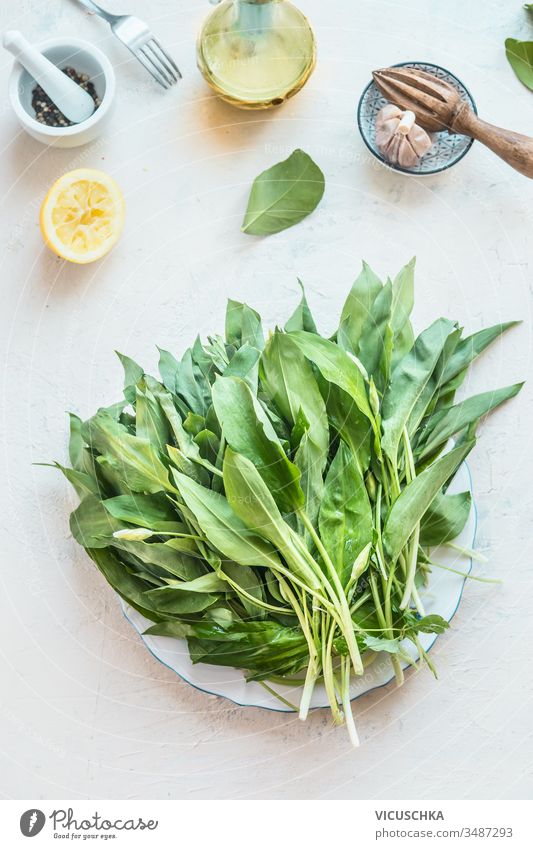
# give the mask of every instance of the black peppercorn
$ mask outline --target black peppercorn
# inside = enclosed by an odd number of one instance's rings
[[[57,127],[66,127],[75,124],[66,118],[63,114],[40,86],[37,83],[32,92],[32,108],[34,109],[36,120],[45,125]],[[91,96],[95,104],[95,109],[98,108],[101,102],[98,96],[94,85],[90,80],[88,74],[77,72],[74,68],[68,66],[62,69],[63,74],[64,73],[75,82]]]

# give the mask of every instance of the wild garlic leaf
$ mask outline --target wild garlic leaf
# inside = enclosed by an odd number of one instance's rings
[[[329,468],[325,483],[324,495],[319,514],[319,527],[320,535],[344,587],[350,579],[353,565],[357,557],[372,539],[373,531],[373,520],[371,507],[362,474],[346,445],[342,441]]]
[[[191,660],[240,667],[249,681],[296,674],[304,684],[300,715],[306,715],[315,680],[323,678],[335,720],[340,720],[339,697],[347,708],[351,680],[347,665],[361,675],[360,650],[386,651],[400,680],[400,661],[409,661],[399,642],[404,636],[416,643],[417,633],[441,633],[448,625],[439,615],[423,616],[423,564],[431,561],[421,547],[455,539],[469,516],[471,493],[445,494],[456,469],[473,445],[478,418],[521,387],[513,386],[451,405],[471,361],[512,323],[483,330],[462,341],[459,327],[442,319],[422,334],[414,345],[410,323],[413,261],[383,286],[366,264],[347,300],[339,329],[329,341],[318,334],[304,294],[284,333],[277,329],[265,342],[259,314],[236,300],[228,304],[225,339],[215,333],[204,344],[198,337],[180,360],[161,350],[162,384],[124,356],[125,400],[100,410],[86,422],[71,414],[69,455],[73,468],[60,467],[82,499],[71,518],[72,531],[117,594],[155,624],[147,633],[187,639]],[[457,429],[456,447],[446,455],[445,439]],[[389,455],[380,451],[382,422]],[[411,597],[417,611],[405,607]]]
[[[336,385],[350,395],[362,413],[372,422],[373,418],[368,401],[363,377],[360,370],[348,354],[343,351],[331,341],[304,331],[296,331],[289,334],[296,343],[302,352],[318,369],[326,381]]]
[[[87,471],[85,458],[86,444],[82,436],[82,428],[83,422],[75,413],[69,413],[70,428],[69,449],[69,459],[72,466],[75,470],[85,472]]]
[[[312,524],[315,525],[323,495],[324,489],[323,470],[326,457],[319,451],[307,428],[301,436],[298,447],[294,456],[294,463],[301,473],[300,485],[304,494],[304,508]],[[309,542],[307,532],[304,539]]]
[[[391,381],[384,394],[382,406],[382,423],[383,427],[382,448],[392,462],[396,463],[399,442],[404,428],[418,399],[423,391],[433,372],[448,336],[454,330],[454,322],[441,318],[436,321],[418,337],[413,347],[398,364],[392,374]]]
[[[411,634],[424,633],[429,633],[440,634],[445,632],[450,626],[448,621],[438,614],[431,614],[420,618],[416,618],[412,615],[412,622],[405,630],[405,636],[410,636]]]
[[[502,335],[507,330],[520,324],[520,321],[509,321],[509,322],[498,324],[488,328],[483,329],[460,341],[445,367],[443,374],[441,375],[440,384],[443,387],[455,378],[461,373],[467,374],[465,370],[491,343]]]
[[[155,575],[162,579],[177,578],[181,580],[193,580],[205,572],[197,552],[192,557],[190,552],[177,550],[170,540],[165,543],[138,541],[113,538],[112,547],[117,550],[131,554]]]
[[[277,331],[270,338],[262,356],[260,366],[263,385],[269,397],[288,422],[294,427],[301,410],[309,425],[309,436],[317,447],[317,460],[322,470],[326,464],[329,441],[329,432],[326,408],[310,364],[290,334]]]
[[[298,281],[302,294],[300,302],[298,306],[292,315],[285,324],[284,328],[286,332],[297,330],[303,330],[308,332],[317,333],[318,331],[307,301],[304,287],[300,279]]]
[[[457,469],[473,447],[475,442],[471,440],[445,454],[433,463],[404,488],[392,506],[386,519],[383,536],[383,543],[386,551],[391,560],[395,561],[416,527],[445,483],[454,475]]]
[[[469,517],[472,501],[471,493],[469,491],[452,495],[438,494],[424,515],[421,522],[420,539],[420,544],[424,546],[437,546],[453,540],[461,533]]]
[[[113,540],[113,532],[124,527],[106,511],[101,501],[96,495],[91,494],[83,498],[76,510],[72,512],[70,519],[70,530],[78,543],[86,548],[104,548],[109,546]]]
[[[255,531],[265,539],[270,541],[280,552],[293,571],[313,588],[318,587],[317,580],[294,543],[295,534],[283,518],[268,488],[253,463],[245,457],[228,448],[225,455],[223,468],[225,489],[229,503],[237,515],[251,531]]]
[[[232,449],[246,457],[255,464],[281,510],[290,513],[299,508],[305,500],[299,483],[300,472],[287,457],[268,418],[257,400],[252,394],[248,385],[242,379],[231,377],[219,377],[212,388],[214,407],[222,428],[223,436]]]
[[[338,434],[342,440],[346,443],[363,473],[367,470],[370,462],[370,447],[372,432],[372,428],[368,418],[362,413],[350,395],[332,383],[328,383],[321,377],[320,389],[325,400],[329,420],[332,432]]]
[[[239,377],[246,381],[254,395],[257,395],[259,361],[261,354],[259,349],[251,346],[247,341],[236,352],[230,361],[223,373],[224,377]]]
[[[391,324],[393,335],[393,366],[410,350],[414,342],[413,332],[409,318],[414,305],[414,273],[416,260],[414,256],[405,267],[404,266],[394,279],[392,286],[393,295],[391,313]]]
[[[148,389],[142,386],[142,380],[139,385],[134,389],[136,402],[135,406],[136,412],[136,436],[147,439],[161,452],[170,439],[170,430],[168,421],[157,399]]]
[[[201,486],[184,475],[177,473],[176,478],[182,498],[196,518],[202,530],[220,552],[233,561],[247,565],[269,566],[275,568],[280,563],[277,554],[271,545],[252,532],[237,515],[225,497]]]
[[[264,338],[261,319],[260,315],[247,304],[230,299],[228,299],[226,311],[225,326],[225,335],[227,344],[238,348],[247,343],[251,346],[256,348],[262,350],[264,346]]]
[[[169,522],[177,523],[179,519],[177,512],[173,510],[171,502],[162,495],[146,495],[137,493],[131,496],[123,495],[105,499],[102,503],[104,507],[111,516],[118,520],[143,527],[148,527],[155,530],[167,527]]]
[[[133,359],[116,351],[116,353],[122,364],[124,371],[124,394],[129,403],[133,403],[135,396],[135,387],[142,378],[144,374],[143,368],[136,363]]]
[[[291,442],[297,441],[294,463],[301,473],[301,487],[304,494],[306,510],[311,522],[315,523],[323,490],[323,473],[328,459],[329,439],[329,429],[326,408],[310,363],[287,333],[276,331],[270,338],[262,355],[260,367],[263,387],[269,399],[292,427]]]
[[[156,451],[148,439],[133,436],[121,425],[114,421],[107,412],[101,411],[82,427],[82,434],[86,441],[94,447],[112,467],[131,490],[142,492],[158,492],[163,490],[174,491],[170,483],[167,470]]]
[[[97,481],[87,473],[66,467],[57,462],[50,464],[36,464],[45,466],[49,465],[53,468],[60,470],[74,489],[80,500],[91,494],[101,496],[101,488]]]
[[[507,387],[473,396],[448,409],[440,410],[428,418],[424,427],[422,445],[417,447],[417,456],[420,460],[430,455],[440,446],[457,433],[486,415],[492,410],[517,394],[524,384],[519,383]]]
[[[372,375],[382,390],[388,380],[391,360],[393,333],[391,324],[392,316],[392,306],[393,294],[392,285],[389,281],[379,292],[371,307],[370,313],[363,326],[358,355],[368,373]]]
[[[280,162],[261,173],[254,181],[250,194],[247,208],[242,227],[243,232],[253,235],[265,236],[279,232],[300,222],[314,210],[323,196],[325,185],[324,175],[308,154],[298,148],[285,160]]]
[[[367,323],[371,315],[372,306],[382,287],[381,281],[364,260],[362,270],[353,285],[343,307],[338,327],[343,327],[346,338],[350,340],[350,349],[352,353],[358,354],[363,328]]]
[[[377,637],[367,634],[364,639],[365,647],[370,650],[376,652],[382,652],[382,651],[393,654],[397,653],[402,649],[398,640]]]
[[[150,584],[131,574],[125,569],[123,564],[110,549],[98,548],[87,549],[88,554],[111,586],[124,600],[145,617],[155,622],[161,622],[166,616],[155,611],[146,596],[147,591],[151,588]]]
[[[263,607],[249,599],[250,596],[260,602],[264,601],[265,595],[263,589],[263,584],[257,572],[251,567],[229,561],[222,561],[215,567],[217,573],[226,583],[227,589],[233,591],[238,595],[243,606],[249,616],[264,618],[266,613]]]
[[[408,426],[408,433],[410,437],[414,437],[424,416],[429,415],[433,412],[437,402],[439,394],[439,387],[443,373],[455,351],[460,341],[462,330],[458,328],[449,334],[446,340],[433,372],[416,402],[409,417]]]
[[[217,601],[217,595],[201,592],[183,592],[174,587],[167,586],[152,589],[146,592],[145,599],[159,611],[164,614],[179,615],[185,615],[199,613]]]
[[[519,80],[527,87],[533,91],[533,41],[522,41],[512,38],[507,38],[505,42],[506,55],[509,62]]]

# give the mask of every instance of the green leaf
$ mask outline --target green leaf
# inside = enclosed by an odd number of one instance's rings
[[[226,586],[228,590],[232,588],[239,596],[242,604],[249,616],[263,618],[265,614],[264,610],[259,606],[250,601],[249,596],[260,601],[264,601],[264,595],[262,583],[256,571],[250,567],[240,564],[224,561],[224,563],[220,563],[217,569],[217,574],[227,582]]]
[[[73,487],[80,499],[92,494],[96,495],[100,495],[100,488],[98,482],[89,474],[66,467],[57,462],[50,464],[38,464],[36,465],[50,466],[61,471],[65,477]]]
[[[113,538],[112,542],[113,548],[131,554],[159,577],[166,579],[170,576],[185,581],[193,580],[205,572],[204,567],[198,558],[198,551],[195,557],[190,556],[190,552],[176,550],[176,540],[170,540],[164,543],[152,543]],[[180,540],[179,544],[188,543],[190,548],[192,541]]]
[[[87,495],[80,503],[76,510],[71,513],[70,520],[70,529],[77,542],[84,547],[93,549],[108,547],[113,540],[113,532],[120,529],[122,525],[107,512],[98,497],[94,495]]]
[[[156,397],[146,388],[140,385],[135,388],[136,436],[146,439],[160,452],[163,452],[165,445],[169,442],[170,436],[170,431],[168,421]]]
[[[182,622],[176,619],[168,619],[155,624],[147,629],[143,633],[144,636],[166,636],[178,639],[184,639],[194,634],[194,625],[186,622]]]
[[[390,324],[393,294],[392,286],[389,281],[379,292],[373,304],[369,315],[364,325],[359,347],[359,358],[369,375],[373,376],[382,390],[387,383],[389,374],[393,333]]]
[[[416,260],[414,256],[407,265],[402,268],[392,283],[392,292],[391,325],[393,333],[393,365],[397,363],[411,348],[414,342],[414,337],[409,318],[414,305],[414,273]]]
[[[276,164],[263,172],[255,179],[251,190],[247,208],[242,227],[242,231],[249,234],[263,236],[279,232],[298,223],[314,210],[323,196],[325,185],[324,175],[308,154],[298,148],[285,160]]]
[[[443,373],[455,351],[458,346],[462,331],[459,327],[450,333],[446,340],[434,370],[420,395],[417,400],[409,417],[408,426],[408,432],[409,436],[414,438],[418,431],[420,423],[424,416],[431,413],[438,400],[439,394],[439,387]]]
[[[117,520],[131,524],[156,530],[168,530],[169,523],[177,523],[180,517],[172,507],[171,502],[164,496],[155,494],[150,496],[137,493],[130,496],[124,495],[104,500],[102,504],[109,514]]]
[[[358,354],[363,329],[371,314],[371,308],[382,287],[381,281],[367,264],[363,262],[362,270],[353,285],[341,312],[339,327],[343,327],[345,336],[349,339],[351,353]]]
[[[270,338],[261,358],[261,370],[262,384],[268,396],[291,426],[295,426],[301,410],[309,426],[309,436],[316,448],[316,461],[323,470],[326,462],[329,443],[329,432],[326,408],[312,369],[308,361],[295,342],[292,335],[276,331]]]
[[[200,456],[205,460],[214,465],[216,461],[220,444],[220,440],[215,434],[205,428],[193,439],[198,446],[200,451]]]
[[[370,650],[376,652],[380,652],[384,651],[388,653],[395,654],[401,650],[399,640],[389,639],[372,636],[367,634],[364,638],[365,647]]]
[[[214,622],[210,624],[205,622],[195,623],[193,627],[196,636],[189,639],[189,650],[193,663],[203,662],[211,664],[255,670],[247,675],[247,680],[262,680],[274,676],[293,674],[305,666],[308,661],[308,647],[302,631],[298,628],[289,628],[272,620],[266,620],[261,622],[237,622],[227,628],[223,628]]]
[[[225,324],[225,334],[227,344],[239,348],[247,343],[252,347],[262,351],[264,344],[264,338],[260,316],[257,312],[247,305],[243,303],[229,299],[227,304]]]
[[[390,383],[384,395],[382,405],[382,417],[383,435],[381,444],[384,451],[393,463],[397,462],[398,445],[403,429],[406,425],[417,401],[424,389],[434,370],[447,338],[454,328],[454,323],[446,319],[438,319],[418,337],[412,349],[399,363],[393,372]]]
[[[88,554],[114,590],[128,603],[144,616],[152,621],[159,622],[165,618],[154,611],[146,597],[146,592],[151,586],[144,581],[129,574],[125,567],[109,549],[87,549]]]
[[[441,410],[435,413],[426,420],[423,433],[425,439],[417,450],[417,458],[422,459],[432,454],[451,437],[472,423],[477,421],[507,400],[515,396],[522,389],[523,383],[518,383],[501,389],[482,393],[467,399],[450,408]]]
[[[135,387],[139,381],[144,377],[144,369],[136,363],[133,359],[116,351],[116,353],[122,364],[124,371],[124,394],[129,403],[133,403],[135,400]]]
[[[250,530],[236,514],[226,498],[220,494],[203,487],[184,475],[177,473],[176,478],[182,498],[195,517],[202,531],[218,551],[231,560],[244,565],[270,566],[274,568],[279,564],[279,560],[272,546]]]
[[[449,622],[439,615],[437,614],[432,614],[419,618],[412,617],[412,621],[404,632],[406,636],[419,633],[430,633],[439,634],[443,633],[450,627]]]
[[[372,512],[362,474],[346,445],[341,442],[327,474],[324,495],[319,515],[319,530],[322,541],[341,579],[342,583],[345,587],[351,576],[353,564],[360,553],[372,539],[373,527]]]
[[[302,295],[300,303],[294,312],[285,324],[284,328],[286,332],[297,330],[303,330],[308,332],[317,333],[317,328],[306,299],[305,290],[302,282],[298,278],[298,283],[301,289]]]
[[[179,588],[166,586],[149,590],[145,595],[145,599],[159,614],[186,615],[201,612],[213,604],[217,601],[217,595],[201,592],[182,592]]]
[[[522,41],[512,38],[507,38],[505,42],[506,55],[509,62],[519,80],[530,89],[533,90],[533,41]]]
[[[207,469],[195,461],[186,456],[181,450],[168,444],[167,451],[171,463],[170,472],[173,479],[174,477],[175,469],[190,477],[198,483],[204,486],[209,486],[210,478]]]
[[[245,342],[235,353],[223,373],[225,377],[239,377],[246,381],[254,395],[257,395],[258,377],[258,366],[261,353],[258,349]]]
[[[134,491],[155,492],[166,490],[173,491],[168,476],[167,470],[149,440],[131,435],[123,426],[119,424],[105,411],[100,411],[83,426],[82,433],[85,440],[104,456],[105,460],[111,465],[130,489]]]
[[[165,388],[172,394],[177,394],[177,378],[179,367],[179,363],[177,360],[171,353],[164,349],[158,347],[159,355],[159,371]]]
[[[370,458],[370,446],[372,431],[368,418],[362,414],[350,395],[334,384],[323,381],[325,387],[322,392],[325,401],[330,424],[332,428],[348,446],[353,456],[363,472],[368,469]]]
[[[81,419],[73,413],[69,413],[70,430],[69,447],[69,457],[72,467],[76,470],[82,472],[87,472],[86,463],[85,459],[87,450],[85,442],[82,436],[82,429],[83,423]]]
[[[392,506],[386,520],[383,536],[384,546],[391,560],[395,561],[416,527],[445,483],[454,475],[457,469],[476,443],[472,440],[455,448],[441,457],[433,463],[404,488]]]
[[[233,450],[243,455],[254,463],[281,509],[288,514],[304,504],[304,496],[300,486],[300,471],[288,459],[264,411],[246,383],[238,378],[218,377],[213,386],[212,393],[214,406],[224,437]]]
[[[469,517],[472,501],[470,491],[451,495],[437,495],[424,515],[421,522],[420,537],[420,544],[424,546],[437,546],[452,541],[461,533]]]
[[[186,350],[181,361],[177,361],[171,353],[163,349],[159,348],[160,357],[159,362],[159,370],[165,388],[174,395],[179,395],[191,410],[204,416],[207,408],[207,399],[210,395],[209,385],[200,369],[194,362],[191,349]]]
[[[315,525],[324,490],[323,473],[326,458],[317,448],[316,444],[311,438],[309,428],[302,433],[294,458],[294,463],[301,473],[300,483],[304,496],[304,508],[312,524]]]
[[[194,438],[194,437],[206,427],[204,416],[199,415],[195,413],[189,412],[183,423],[183,427],[186,432]]]
[[[334,384],[346,392],[351,396],[361,412],[371,421],[373,420],[366,393],[364,380],[360,370],[350,356],[331,341],[304,331],[296,331],[289,334],[290,338],[294,340],[302,352],[317,368],[326,381]]]
[[[255,466],[246,458],[228,448],[225,455],[223,469],[224,483],[229,503],[234,511],[249,529],[275,545],[296,574],[315,588],[319,586],[312,572],[294,545],[295,534],[282,517],[274,500]]]
[[[519,320],[498,324],[475,333],[459,342],[454,352],[447,363],[440,380],[440,385],[444,387],[460,374],[466,374],[466,368],[495,340],[499,337],[507,330],[520,324]]]

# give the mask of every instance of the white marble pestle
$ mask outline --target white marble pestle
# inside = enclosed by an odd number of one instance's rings
[[[16,30],[5,31],[3,38],[3,45],[29,73],[42,88],[67,119],[75,123],[80,123],[88,119],[93,113],[95,109],[95,103],[91,96],[34,47]]]

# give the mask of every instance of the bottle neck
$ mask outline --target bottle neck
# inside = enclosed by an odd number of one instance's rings
[[[236,28],[243,32],[243,37],[253,37],[260,34],[263,31],[272,27],[273,23],[273,15],[275,8],[285,0],[234,0],[235,14],[235,22]]]

